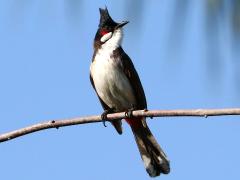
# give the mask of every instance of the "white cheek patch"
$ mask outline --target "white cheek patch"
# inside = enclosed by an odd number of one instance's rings
[[[112,32],[110,32],[102,36],[100,40],[101,42],[105,42],[111,38],[112,36]]]

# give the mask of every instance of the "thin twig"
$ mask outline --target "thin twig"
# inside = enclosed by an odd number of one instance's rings
[[[23,128],[6,133],[0,135],[0,142],[2,142],[6,141],[38,131],[44,130],[45,129],[56,128],[80,124],[91,123],[100,122],[102,121],[101,116],[97,115],[98,116],[91,116],[75,118],[70,119],[58,120],[52,120],[36,124]],[[184,110],[153,110],[149,111],[145,110],[141,110],[133,111],[132,115],[134,116],[132,117],[144,117],[142,116],[149,117],[164,117],[185,116],[198,116],[203,117],[214,116],[235,115],[240,115],[240,108],[233,108],[229,109],[206,109]],[[107,116],[107,120],[109,121],[113,121],[117,119],[124,118],[125,118],[125,112],[119,112],[121,113],[108,114]]]

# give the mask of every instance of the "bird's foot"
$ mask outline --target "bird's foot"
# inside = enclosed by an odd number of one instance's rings
[[[125,112],[125,117],[128,118],[132,118],[133,116],[133,111],[136,110],[135,105],[132,104],[132,107],[126,111]]]
[[[104,127],[108,127],[106,126],[107,116],[108,114],[113,112],[113,108],[109,108],[111,109],[104,110],[104,111],[101,115],[101,117]]]

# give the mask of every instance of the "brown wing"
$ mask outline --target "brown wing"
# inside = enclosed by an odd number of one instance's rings
[[[124,72],[129,80],[135,93],[137,102],[136,107],[138,109],[145,109],[147,108],[147,104],[145,95],[140,79],[134,66],[131,60],[128,55],[124,52],[122,48],[121,47],[114,50],[113,56],[114,54],[115,58],[120,57],[122,65]]]

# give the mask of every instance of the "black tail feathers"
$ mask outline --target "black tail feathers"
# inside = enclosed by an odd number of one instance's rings
[[[159,145],[149,129],[146,124],[142,124],[141,128],[131,126],[140,154],[145,166],[146,170],[151,177],[155,177],[160,175],[160,173],[167,174],[170,172],[170,168],[169,161],[167,157]]]

